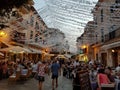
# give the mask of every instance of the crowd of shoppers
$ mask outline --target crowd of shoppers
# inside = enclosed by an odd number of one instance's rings
[[[78,72],[82,70],[87,70],[89,72],[89,76],[92,90],[101,90],[101,86],[102,88],[104,84],[108,84],[113,85],[113,88],[115,88],[115,79],[118,78],[120,79],[120,67],[119,65],[116,69],[117,69],[116,71],[115,68],[114,69],[114,71],[112,67],[106,66],[105,66],[101,63],[96,62],[92,61],[86,62],[88,63],[81,62],[77,60],[69,59],[68,62],[65,63],[63,69],[63,76],[67,77],[65,78],[73,79],[73,84],[77,84],[74,86],[76,86],[74,90],[79,90],[80,88],[80,84],[79,75],[77,75],[77,71]],[[116,74],[115,71],[117,72]],[[116,87],[118,88],[120,87]],[[116,89],[118,90],[120,89]]]
[[[34,76],[37,71],[39,78],[38,82],[39,84],[39,90],[43,90],[43,83],[45,80],[45,74],[51,75],[52,83],[51,81],[52,89],[55,90],[58,86],[58,80],[59,75],[62,75],[67,78],[73,80],[73,84],[75,84],[79,86],[80,82],[77,73],[78,72],[82,70],[87,70],[89,72],[89,76],[92,89],[93,90],[100,90],[103,84],[111,84],[115,83],[115,78],[120,79],[120,65],[118,65],[114,71],[115,71],[114,73],[111,67],[107,67],[101,64],[96,62],[90,61],[86,63],[85,62],[81,62],[77,60],[70,58],[66,60],[60,59],[56,57],[52,58],[50,59],[52,60],[46,61],[48,60],[44,61],[38,60],[40,61],[25,60],[21,60],[17,59],[16,61],[0,61],[0,79],[9,78],[9,76],[10,76],[16,73],[17,70],[20,70],[22,75],[22,73],[24,74],[26,69],[27,70],[32,69],[32,76]],[[76,89],[73,90],[77,90],[77,87]],[[118,86],[119,88],[119,83]],[[61,73],[62,72],[64,73]]]

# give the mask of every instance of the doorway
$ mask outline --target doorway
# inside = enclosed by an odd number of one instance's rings
[[[101,53],[101,63],[106,66],[107,64],[107,53]]]
[[[118,66],[118,52],[112,52],[112,57],[113,67],[114,67]]]

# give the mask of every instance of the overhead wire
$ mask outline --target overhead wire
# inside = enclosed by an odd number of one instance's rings
[[[84,26],[84,27],[94,27],[94,26],[96,27],[96,26],[99,26],[95,24],[89,24],[89,26]],[[104,23],[105,26],[102,27],[107,27],[106,25],[110,25],[110,24],[105,24],[108,22]],[[111,9],[116,10],[114,8],[111,8]],[[110,8],[106,8],[106,9],[110,9]],[[111,18],[111,19],[113,19]],[[55,13],[56,13],[56,12]],[[105,14],[104,14],[105,15]],[[82,23],[82,22],[81,22]],[[118,24],[119,25],[119,24]],[[108,27],[109,27],[109,26]],[[73,35],[72,36],[73,36]]]
[[[91,24],[91,26],[97,26],[92,24]],[[90,23],[89,26],[90,28]]]

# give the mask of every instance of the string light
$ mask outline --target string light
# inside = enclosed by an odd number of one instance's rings
[[[62,29],[66,30],[67,29],[69,33],[69,31],[71,31],[78,32],[77,27],[76,29],[73,28],[76,27],[77,24],[76,25],[76,21],[72,21],[71,19],[68,18],[70,17],[79,19],[79,23],[81,27],[79,27],[79,29],[83,29],[83,27],[87,28],[91,28],[98,27],[98,25],[96,24],[89,24],[87,27],[86,24],[81,21],[80,22],[80,18],[75,17],[75,14],[82,15],[81,18],[85,18],[82,16],[88,16],[88,12],[87,11],[88,9],[83,8],[85,9],[84,13],[82,12],[72,12],[71,10],[73,9],[76,11],[81,9],[77,8],[75,9],[70,7],[64,7],[66,8],[57,5],[58,4],[61,5],[60,1],[61,2],[62,2],[63,5],[65,3],[62,1],[69,1],[67,0],[59,0],[59,3],[58,0],[51,0],[53,1],[49,0],[46,0],[47,4],[50,2],[54,4],[56,4],[56,6],[56,7],[53,5],[54,6],[50,5],[46,5],[50,8],[48,9],[53,13],[50,13],[50,17],[51,15],[50,19],[53,20],[52,23],[52,24],[55,24],[53,25],[60,28],[63,26],[60,24],[64,24]],[[110,21],[111,22],[105,22],[103,28],[108,28],[109,29],[112,24],[113,24],[115,23],[113,23]],[[105,7],[105,10],[109,10],[111,9],[116,10],[113,8],[106,7],[110,4],[107,5],[106,3],[107,6],[103,6],[98,9],[100,9],[104,8]],[[110,18],[108,19],[113,20],[111,19],[114,19],[105,14],[102,15],[106,18]],[[58,15],[61,14],[64,18],[57,17],[57,13]],[[67,35],[75,37],[73,36],[78,36],[76,35],[71,35],[68,33],[67,34]],[[66,18],[67,16],[67,20],[71,20],[69,22],[65,22]],[[84,6],[88,6],[89,8],[92,6],[88,5],[90,6],[86,5],[81,5]],[[70,26],[69,28],[64,26],[66,25]],[[58,9],[63,9],[61,10],[54,10],[57,8]],[[41,12],[43,16],[45,14],[41,11],[40,14]],[[119,25],[119,22],[117,23],[115,25]],[[72,24],[75,24],[73,25],[67,23],[71,23],[72,22]],[[69,12],[68,8],[69,9],[71,8],[71,9]],[[73,13],[74,13],[73,15],[69,15]],[[101,37],[100,35],[96,37]],[[77,4],[76,7],[79,7]],[[45,13],[45,9],[41,9],[44,10]],[[71,4],[76,4],[74,3],[73,3]],[[50,24],[49,22],[48,26]],[[83,37],[88,37],[86,36],[85,36]],[[99,14],[98,17],[100,16]],[[106,30],[109,31],[106,29],[104,31]],[[72,0],[68,0],[70,1]],[[73,2],[75,2],[74,0]],[[69,4],[68,6],[70,6]],[[74,31],[75,29],[76,31]],[[58,2],[55,2],[56,1]],[[54,2],[56,3],[53,3]],[[91,16],[92,18],[92,15]],[[87,19],[86,20],[87,22]],[[54,23],[53,22],[54,20]]]
[[[82,26],[78,28],[80,29],[84,29],[81,27],[85,27],[87,25],[81,21],[82,22],[77,23],[80,24],[84,24],[84,26],[80,25]],[[65,24],[65,21],[60,21],[57,16],[56,18],[53,19],[57,19],[54,21],[61,23],[59,22],[64,22]],[[104,26],[102,27],[107,27],[105,28],[110,27],[108,25],[112,23],[104,23]],[[90,25],[86,27],[91,27],[98,26],[98,25],[88,24]],[[89,15],[87,13],[89,12],[85,11],[84,13],[80,12],[82,13],[78,13],[80,14]],[[72,26],[68,24],[68,25],[72,27],[72,28],[71,30],[70,28],[70,32],[71,31],[78,32],[73,30],[72,30],[74,27],[73,27]],[[102,15],[105,17],[110,17],[105,14]],[[70,35],[68,32],[67,35],[74,36],[78,36],[76,35]],[[54,11],[53,15],[54,14],[57,12],[53,10]],[[41,9],[38,9],[38,11],[41,11]],[[120,23],[116,24],[114,25],[120,25],[118,24]],[[105,9],[109,9],[111,8],[107,8]],[[68,14],[64,14],[62,15],[66,15]],[[102,36],[98,36],[96,37],[100,37]],[[20,28],[15,28],[18,29]],[[77,8],[76,10],[78,10]],[[62,11],[61,13],[63,13]],[[59,12],[58,14],[60,14]],[[54,16],[56,16],[55,14]],[[112,19],[111,17],[110,19]],[[68,20],[70,20],[69,18]],[[107,7],[107,6],[106,5],[106,7]],[[103,8],[104,8],[104,7],[103,6]],[[113,9],[114,9],[114,8],[113,7]],[[85,14],[85,13],[86,13],[87,14]],[[71,14],[71,16],[72,16],[72,15]],[[92,15],[91,14],[91,16],[92,16]],[[87,21],[87,20],[86,19],[86,21]],[[75,22],[75,21],[74,20],[74,22]],[[55,24],[55,26],[56,26],[56,25]],[[74,25],[73,24],[73,26],[74,26]],[[77,28],[76,27],[76,29],[77,29]],[[87,36],[86,35],[86,37],[87,37]]]
[[[76,36],[78,35],[74,35],[72,36]],[[19,17],[18,21],[20,19]],[[20,28],[15,28],[18,29]],[[94,26],[94,25],[93,24],[93,26]],[[74,30],[73,29],[73,31],[74,31]],[[70,35],[70,34],[69,33],[69,35]]]

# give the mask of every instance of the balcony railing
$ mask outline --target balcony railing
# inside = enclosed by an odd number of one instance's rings
[[[109,33],[104,36],[104,42],[109,41],[113,39],[120,38],[120,28],[118,28],[118,29],[113,31]]]
[[[110,8],[110,13],[111,11],[110,15],[112,20],[117,20],[118,22],[118,18],[120,21],[120,4],[113,4]]]

